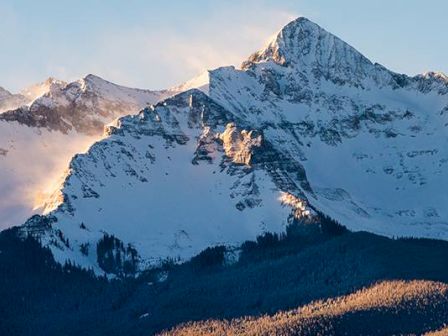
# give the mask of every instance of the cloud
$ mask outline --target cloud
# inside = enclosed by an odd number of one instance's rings
[[[193,77],[205,70],[226,65],[239,65],[253,52],[261,48],[265,43],[266,39],[298,14],[270,6],[260,6],[258,1],[231,1],[213,6],[213,10],[203,16],[199,13],[190,19],[182,22],[163,22],[155,24],[150,21],[137,22],[131,25],[118,25],[92,31],[90,36],[86,36],[86,46],[76,46],[71,40],[58,41],[44,40],[40,48],[51,50],[46,59],[45,67],[37,67],[45,70],[45,77],[52,76],[65,80],[74,80],[88,73],[93,73],[117,83],[135,87],[160,89],[176,85]],[[19,77],[27,74],[20,72]],[[28,75],[35,75],[31,71]]]
[[[73,155],[80,152],[84,152],[98,137],[65,135],[59,132],[51,132],[45,129],[39,130],[8,123],[0,123],[0,148],[7,150],[6,156],[0,156],[0,230],[15,225],[20,225],[35,212],[34,208],[39,206],[58,188],[64,173]]]

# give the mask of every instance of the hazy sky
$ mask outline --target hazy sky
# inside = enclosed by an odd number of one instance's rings
[[[145,88],[162,88],[180,83],[208,68],[239,63],[252,52],[260,48],[268,38],[290,20],[298,16],[305,16],[350,43],[372,60],[381,63],[395,71],[414,74],[430,70],[448,72],[448,1],[444,0],[337,0],[99,0],[0,0],[0,85],[13,91],[51,76],[66,80],[73,80],[89,73],[94,73],[114,82],[130,86]]]

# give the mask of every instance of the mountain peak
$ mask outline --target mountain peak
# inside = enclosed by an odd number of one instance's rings
[[[8,97],[12,95],[9,91],[0,86],[0,99],[6,97]]]
[[[419,76],[423,77],[421,78],[437,80],[443,82],[448,83],[448,77],[445,73],[441,72],[430,71],[426,72],[425,72]]]
[[[81,79],[82,84],[86,85],[90,84],[96,86],[106,83],[111,83],[106,80],[96,75],[92,74],[88,74]]]
[[[364,57],[352,47],[334,35],[324,29],[317,24],[304,17],[300,17],[285,25],[268,45],[265,49],[257,52],[251,56],[248,62],[254,62],[273,61],[282,65],[288,65],[300,63],[308,63],[316,61],[338,62],[338,56]],[[335,51],[348,52],[348,55],[335,54]]]
[[[20,94],[26,97],[30,102],[43,95],[55,89],[66,85],[67,83],[64,82],[53,77],[48,77],[47,79],[42,82],[32,85],[22,90]]]
[[[96,75],[92,74],[87,74],[83,79],[86,81],[101,81],[105,82],[106,80]]]
[[[242,65],[243,70],[253,69],[258,64],[274,63],[312,77],[319,81],[323,79],[334,83],[341,84],[349,83],[350,85],[363,86],[364,80],[370,78],[379,84],[391,83],[391,75],[388,70],[373,63],[353,47],[307,18],[299,17],[286,25],[280,31],[269,43],[265,48],[253,54]]]
[[[243,64],[243,68],[246,68],[255,63],[270,61],[283,65],[289,65],[300,60],[311,51],[312,44],[320,38],[326,36],[335,37],[318,25],[304,17],[299,17],[286,25],[275,35],[265,48],[251,55],[249,59]]]
[[[49,77],[43,82],[46,84],[51,84],[57,82],[59,82],[59,80],[55,78],[50,76],[51,77]]]
[[[115,89],[120,86],[93,74],[88,74],[82,78],[77,82],[80,83],[82,91],[90,91],[90,90],[99,92],[103,92],[103,93],[111,89]]]
[[[306,26],[322,29],[320,26],[307,18],[302,16],[299,17],[291,21],[282,28],[281,31],[283,31],[292,27]]]

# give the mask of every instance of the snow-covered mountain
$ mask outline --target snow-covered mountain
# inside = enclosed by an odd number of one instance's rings
[[[68,256],[86,266],[95,266],[97,261],[96,245],[106,233],[118,237],[126,243],[131,243],[141,256],[143,263],[157,263],[167,257],[178,258],[188,258],[210,244],[235,244],[247,239],[255,238],[261,231],[284,231],[290,214],[298,216],[307,211],[299,200],[288,192],[289,176],[276,167],[283,164],[295,174],[300,173],[300,165],[289,163],[275,152],[257,131],[242,128],[233,123],[234,117],[200,91],[192,90],[178,95],[143,111],[137,115],[121,118],[117,125],[108,127],[109,137],[91,147],[86,155],[78,155],[73,159],[61,194],[57,192],[47,204],[44,225],[51,224],[41,239],[54,248],[54,253],[60,260]],[[38,233],[42,230],[42,220],[33,217],[27,224],[26,229]],[[120,254],[125,260],[128,251],[120,246]],[[280,190],[278,185],[285,185],[284,191]]]
[[[43,95],[48,92],[53,85],[67,85],[61,81],[57,80],[53,78],[49,78],[43,82],[38,83],[26,88],[19,93],[14,94],[0,87],[0,113],[11,110],[14,110],[27,105],[33,102],[37,98]]]
[[[7,90],[1,87],[0,88],[0,113],[4,112],[11,109],[15,109],[19,107],[28,103],[28,101],[25,96],[24,96],[20,94],[13,94]]]
[[[41,204],[57,186],[73,155],[84,151],[103,136],[104,125],[111,122],[117,117],[131,113],[135,113],[145,107],[169,96],[171,91],[154,91],[129,88],[113,84],[91,74],[77,81],[68,83],[51,78],[24,90],[19,94],[14,95],[0,90],[0,105],[6,96],[10,108],[14,96],[18,101],[13,109],[0,114],[0,227],[4,228],[23,223]]]
[[[371,62],[348,44],[306,19],[300,18],[286,26],[265,49],[252,55],[240,70],[225,67],[210,74],[210,96],[231,112],[248,120],[253,128],[260,129],[275,148],[302,164],[306,172],[310,190],[301,188],[310,204],[354,230],[365,230],[389,236],[407,235],[448,239],[448,213],[445,206],[448,196],[442,189],[448,182],[446,167],[448,160],[447,140],[448,82],[446,75],[433,73],[411,77],[397,74]]]
[[[88,75],[80,80],[68,84],[60,81],[53,81],[46,92],[35,100],[28,106],[24,106],[18,109],[6,112],[0,115],[0,120],[15,121],[33,127],[39,127],[66,133],[72,130],[81,133],[92,135],[102,134],[104,125],[118,117],[139,110],[173,94],[173,91],[154,91],[128,88],[111,83],[94,75]]]
[[[90,148],[88,152],[74,157],[60,190],[46,204],[46,217],[32,217],[23,228],[22,232],[38,235],[60,261],[71,260],[81,265],[99,270],[107,259],[114,259],[117,271],[131,263],[143,267],[167,257],[186,259],[210,245],[240,243],[265,231],[283,231],[291,219],[312,216],[317,210],[337,220],[352,230],[365,230],[389,236],[415,236],[448,239],[447,195],[443,189],[448,183],[447,163],[448,79],[444,74],[429,73],[412,77],[395,73],[378,64],[373,63],[346,43],[305,18],[299,18],[284,27],[266,48],[252,55],[240,68],[225,67],[214,70],[194,81],[202,90],[191,89],[134,115],[122,118],[107,130],[107,137]],[[98,245],[110,248],[105,255],[98,255]]]
[[[50,92],[55,90],[57,88],[61,88],[67,85],[67,83],[58,79],[50,77],[44,81],[30,86],[24,89],[19,93],[26,98],[31,103],[36,99]]]

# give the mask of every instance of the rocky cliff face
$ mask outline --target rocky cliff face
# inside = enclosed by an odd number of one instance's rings
[[[138,252],[140,268],[168,257],[186,259],[209,245],[239,243],[264,231],[283,231],[290,220],[312,217],[315,209],[337,220],[352,230],[365,230],[390,236],[413,236],[448,239],[447,200],[442,188],[448,184],[446,134],[448,103],[448,80],[443,74],[429,73],[414,77],[398,74],[372,62],[343,41],[306,19],[299,18],[286,26],[267,47],[251,56],[240,68],[226,67],[208,72],[208,84],[201,79],[201,87],[206,93],[197,90],[187,91],[132,116],[122,118],[107,130],[108,137],[91,147],[87,154],[75,156],[60,191],[47,206],[48,215],[55,219],[51,226],[38,233],[59,260],[69,259],[100,271],[94,247],[106,232],[132,246]],[[79,250],[86,244],[93,246],[86,255]],[[61,233],[70,243],[60,244]],[[33,232],[26,223],[22,231]]]

